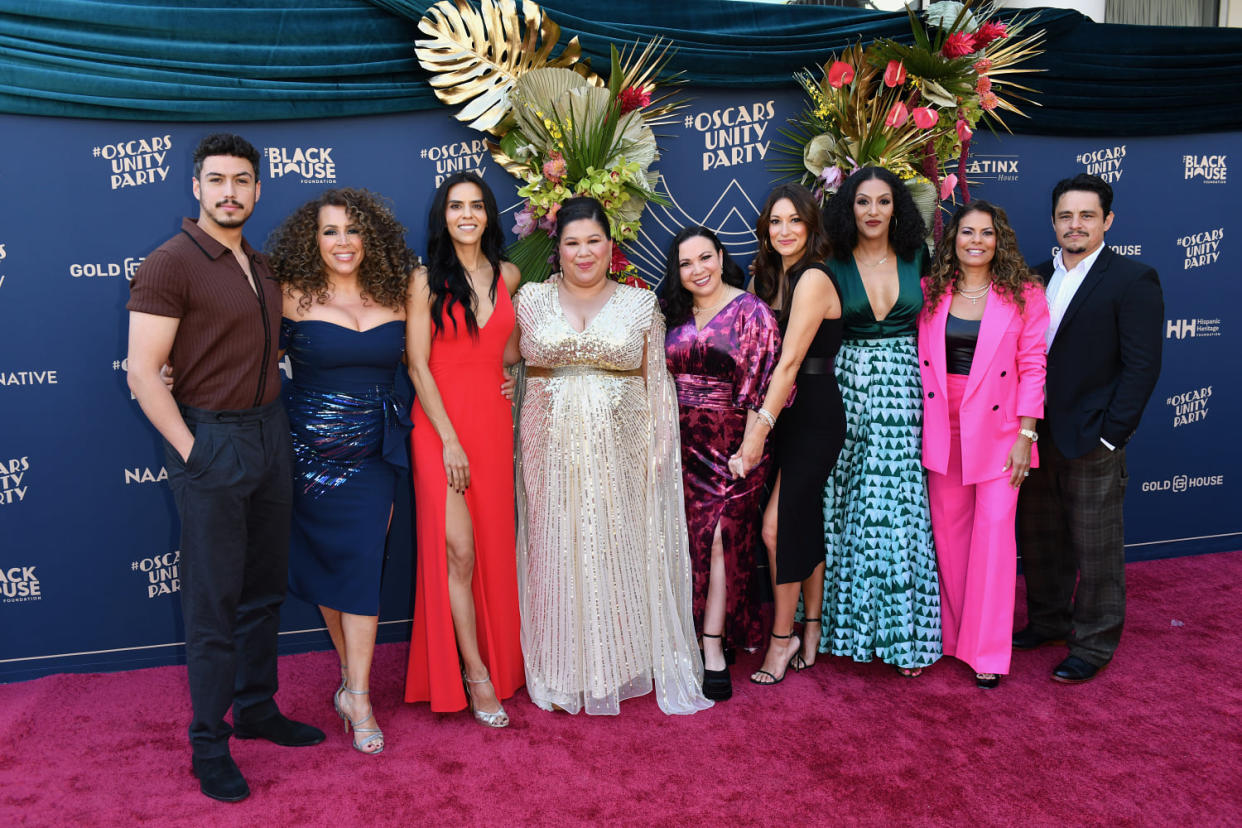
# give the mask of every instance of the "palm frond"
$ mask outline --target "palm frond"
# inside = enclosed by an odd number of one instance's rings
[[[560,37],[560,27],[529,0],[522,0],[522,17],[518,16],[513,0],[482,0],[477,11],[465,0],[442,0],[429,8],[418,24],[419,31],[428,37],[415,41],[415,53],[421,66],[433,74],[429,82],[440,101],[451,106],[464,105],[454,117],[473,128],[498,135],[503,134],[502,124],[509,112],[509,92],[520,77],[530,70],[547,66],[571,68],[586,77],[590,74],[587,66],[579,61],[581,49],[576,37],[570,40],[558,58],[553,59],[552,53]]]

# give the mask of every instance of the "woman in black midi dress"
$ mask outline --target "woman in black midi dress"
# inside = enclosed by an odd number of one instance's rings
[[[770,642],[761,668],[750,677],[755,684],[776,684],[783,680],[789,667],[800,670],[814,662],[820,629],[804,635],[809,646],[792,633],[799,592],[806,607],[819,608],[822,603],[824,563],[821,493],[844,439],[845,423],[843,407],[833,370],[833,360],[842,338],[840,299],[835,283],[821,263],[827,251],[818,207],[805,187],[783,184],[771,193],[758,220],[759,252],[755,260],[754,292],[776,310],[783,334],[782,352],[761,408],[731,465],[736,475],[744,475],[754,467],[770,428],[774,431],[776,475],[772,496],[764,515],[762,533],[774,579],[775,610]],[[819,618],[807,618],[805,625],[818,624]]]

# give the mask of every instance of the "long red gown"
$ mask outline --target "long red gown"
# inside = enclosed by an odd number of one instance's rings
[[[446,317],[444,329],[432,340],[428,364],[449,418],[467,456],[472,480],[464,495],[471,516],[475,545],[475,563],[472,584],[479,649],[500,700],[512,696],[525,682],[521,648],[515,548],[512,405],[501,394],[503,352],[515,322],[514,309],[503,282],[497,285],[496,308],[474,340],[468,333],[460,304],[454,307],[453,320]],[[418,400],[413,404],[411,441],[417,551],[415,607],[405,694],[405,702],[429,701],[434,712],[455,712],[467,707],[449,601],[445,544],[445,509],[448,490],[441,441]]]

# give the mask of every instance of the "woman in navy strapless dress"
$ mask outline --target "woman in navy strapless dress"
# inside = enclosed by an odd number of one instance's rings
[[[409,277],[418,259],[405,245],[403,228],[375,196],[362,190],[329,190],[291,215],[272,237],[272,266],[284,290],[282,341],[292,361],[293,377],[285,386],[284,398],[292,430],[295,459],[295,477],[289,577],[291,593],[319,606],[341,663],[341,684],[333,699],[337,712],[354,731],[353,747],[366,754],[380,753],[385,745],[369,703],[369,676],[378,620],[380,584],[386,538],[398,476],[409,467],[404,447],[409,403],[404,367],[406,302]]]

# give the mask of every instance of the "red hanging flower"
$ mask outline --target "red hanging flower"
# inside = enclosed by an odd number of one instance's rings
[[[950,34],[946,39],[941,50],[943,56],[951,59],[965,56],[977,51],[977,46],[973,37],[965,32],[960,31]]]
[[[621,91],[619,98],[621,113],[626,114],[635,110],[643,108],[649,105],[651,101],[650,92],[640,87],[630,86]]]
[[[955,125],[956,131],[960,141],[965,142],[970,140],[973,135],[973,131],[966,120],[958,118]]]
[[[986,22],[975,32],[974,37],[977,47],[981,48],[998,39],[1002,39],[1007,37],[1006,24],[1002,22]]]
[[[910,114],[916,125],[921,129],[930,129],[938,123],[939,116],[938,112],[928,107],[918,107],[911,110]]]
[[[828,77],[830,86],[835,89],[839,89],[851,83],[855,76],[855,69],[849,64],[842,61],[834,61],[829,70]]]
[[[890,110],[885,120],[885,126],[894,128],[902,125],[906,121],[909,114],[906,105],[898,100]]]
[[[614,243],[611,261],[609,268],[609,273],[622,273],[631,264],[620,245]]]
[[[892,88],[900,86],[905,83],[907,76],[907,71],[903,63],[897,60],[890,60],[887,65],[884,75],[884,82],[887,87]]]

